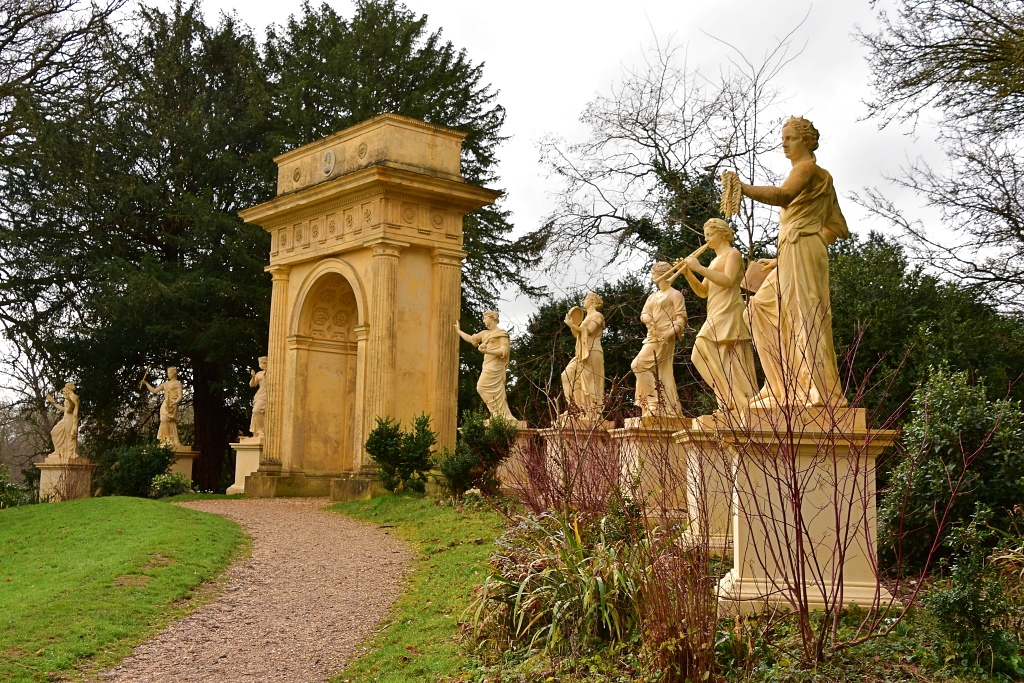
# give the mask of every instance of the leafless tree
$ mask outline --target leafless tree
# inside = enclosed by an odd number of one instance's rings
[[[868,103],[869,114],[885,126],[896,120],[917,123],[922,114],[937,114],[940,140],[946,155],[945,168],[937,168],[920,161],[912,162],[890,181],[914,191],[941,214],[943,222],[956,235],[952,240],[938,236],[937,231],[912,218],[879,191],[869,189],[854,199],[872,213],[903,229],[917,247],[918,256],[954,277],[985,286],[994,298],[1008,307],[1020,309],[1024,287],[1024,208],[1022,204],[1024,107],[1024,5],[1019,0],[901,0],[894,18],[880,11],[878,32],[859,32],[860,41],[871,50],[869,58],[876,98]]]
[[[675,257],[679,254],[655,254],[651,234],[673,230],[701,234],[701,220],[709,207],[717,214],[717,176],[720,168],[734,168],[757,182],[773,183],[778,180],[761,162],[762,156],[777,146],[782,90],[774,83],[782,69],[796,56],[791,49],[792,31],[771,48],[760,62],[752,61],[730,45],[734,59],[716,77],[709,77],[688,63],[683,47],[655,44],[640,68],[624,69],[620,83],[607,95],[600,95],[587,106],[580,120],[590,129],[589,140],[573,144],[552,135],[542,141],[542,161],[560,184],[556,209],[535,234],[548,244],[547,257],[552,264],[568,263],[568,257],[584,251],[609,264],[642,253],[650,257]],[[746,203],[741,217],[750,251],[773,240],[774,221],[765,209],[755,216],[753,203]]]

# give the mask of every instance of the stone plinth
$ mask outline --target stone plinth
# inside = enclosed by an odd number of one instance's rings
[[[687,463],[685,452],[676,442],[673,437],[688,421],[665,418],[644,417],[627,419],[623,428],[610,430],[609,435],[617,451],[620,467],[620,480],[625,490],[639,489],[635,492],[662,518],[676,520],[685,519],[687,504],[684,486],[687,474]]]
[[[254,438],[243,438],[237,443],[230,444],[236,455],[235,476],[234,483],[225,491],[229,495],[245,493],[245,478],[258,470],[262,448],[262,438],[256,437]]]
[[[610,438],[608,428],[612,423],[587,421],[549,428],[537,429],[537,435],[541,441],[542,452],[548,480],[552,486],[570,496],[604,497],[614,489],[618,464]]]
[[[181,473],[188,479],[192,480],[193,464],[194,459],[201,454],[197,451],[192,450],[190,446],[179,445],[173,448],[176,456],[176,460],[171,466],[170,473]]]
[[[65,460],[52,456],[41,463],[34,464],[40,471],[40,500],[54,502],[91,497],[93,472],[97,466],[89,460],[84,458],[72,458]]]
[[[735,450],[723,439],[719,431],[708,425],[707,415],[693,420],[691,428],[676,432],[673,437],[686,463],[686,506],[690,525],[684,535],[688,542],[697,545],[706,543],[710,554],[725,557],[731,553]]]
[[[752,411],[742,428],[720,429],[720,436],[736,450],[736,491],[733,503],[733,568],[719,583],[719,605],[723,611],[753,612],[767,608],[792,609],[794,604],[805,604],[810,610],[823,608],[826,604],[870,606],[891,601],[891,595],[877,583],[876,555],[875,459],[898,436],[895,431],[868,430],[863,410],[843,409],[827,412],[819,409],[796,412],[790,415],[775,411]]]
[[[408,427],[419,413],[429,413],[440,447],[455,448],[458,380],[458,338],[454,326],[459,322],[464,214],[496,201],[501,193],[464,182],[459,173],[463,133],[387,113],[278,157],[278,197],[239,213],[246,222],[261,226],[270,236],[269,267],[272,285],[267,371],[267,409],[258,487],[250,476],[244,488],[268,495],[286,495],[282,491],[310,490],[328,496],[330,484],[314,485],[309,481],[356,478],[370,463],[363,446],[378,417],[392,417]],[[278,474],[291,482],[263,480]]]
[[[496,475],[503,490],[515,493],[522,493],[530,484],[531,470],[538,466],[539,459],[537,455],[543,452],[543,444],[539,438],[537,429],[527,427],[525,421],[520,421],[521,425],[518,430],[516,441],[512,447],[509,457],[499,465]]]

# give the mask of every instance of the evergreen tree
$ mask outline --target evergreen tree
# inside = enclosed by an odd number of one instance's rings
[[[262,352],[266,337],[269,285],[262,268],[270,242],[260,228],[244,225],[235,212],[268,198],[275,176],[267,133],[268,90],[259,53],[251,32],[227,16],[215,28],[205,24],[197,6],[177,3],[168,13],[143,7],[133,31],[108,56],[107,83],[96,84],[117,96],[85,102],[66,119],[36,118],[31,137],[13,153],[2,187],[5,217],[0,242],[11,276],[3,282],[7,294],[32,304],[19,310],[19,322],[48,353],[54,366],[80,383],[88,428],[101,449],[112,439],[130,441],[146,430],[142,417],[153,412],[136,391],[141,371],[147,364],[180,366],[195,413],[195,446],[202,453],[193,466],[197,487],[217,488],[229,442],[242,429],[249,390],[244,381],[246,366]]]
[[[428,31],[426,14],[418,16],[396,0],[357,0],[354,17],[347,21],[325,3],[316,9],[306,0],[299,15],[290,17],[284,26],[269,28],[266,46],[266,61],[273,85],[273,99],[278,118],[278,133],[287,147],[301,146],[382,113],[396,113],[464,132],[462,174],[468,183],[495,188],[501,182],[495,171],[506,111],[496,102],[497,92],[484,80],[483,64],[473,64],[466,53],[443,39],[441,31]],[[527,274],[539,261],[542,241],[528,238],[513,241],[511,215],[499,205],[472,211],[463,221],[464,247],[467,254],[463,270],[461,326],[465,329],[478,329],[483,311],[495,305],[499,289],[510,286],[532,297],[544,293]],[[474,385],[482,364],[482,355],[465,345],[460,345],[459,412],[479,404]]]

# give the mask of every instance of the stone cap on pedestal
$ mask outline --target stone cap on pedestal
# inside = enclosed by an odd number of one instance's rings
[[[316,142],[294,149],[275,158],[279,169],[277,195],[293,192],[369,166],[385,166],[460,182],[461,146],[465,133],[394,114],[383,114],[341,131]]]

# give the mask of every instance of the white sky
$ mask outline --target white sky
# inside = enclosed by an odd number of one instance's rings
[[[703,31],[730,41],[755,61],[808,15],[793,41],[797,47],[807,44],[801,56],[786,69],[780,82],[790,94],[785,113],[809,117],[822,133],[818,162],[832,173],[840,195],[869,186],[886,186],[884,174],[893,174],[910,158],[940,159],[929,128],[919,128],[916,139],[899,127],[879,131],[874,121],[859,121],[867,113],[862,101],[871,97],[864,49],[852,38],[855,26],[875,27],[875,15],[867,0],[820,0],[816,3],[788,0],[635,0],[631,2],[557,0],[504,3],[461,0],[405,0],[411,11],[428,14],[430,30],[442,28],[446,38],[466,50],[473,62],[485,62],[485,78],[500,91],[498,100],[508,111],[504,132],[512,138],[501,150],[499,171],[518,233],[533,229],[551,209],[553,184],[539,163],[538,140],[550,132],[576,142],[587,135],[578,118],[586,105],[597,93],[608,93],[623,68],[640,64],[644,50],[669,39],[687,46],[688,62],[711,74],[727,63],[724,48]],[[210,21],[221,11],[235,11],[240,19],[261,32],[269,23],[280,23],[299,9],[298,4],[258,0],[206,0],[203,6]],[[508,294],[499,311],[514,335],[535,308],[529,299]],[[862,211],[847,199],[843,209],[855,233],[885,227],[869,221]],[[913,214],[919,204],[913,195],[891,191]],[[354,13],[351,1],[331,0],[330,4],[345,17]],[[574,282],[558,282],[557,289],[568,289]],[[780,171],[787,163],[779,151]]]

